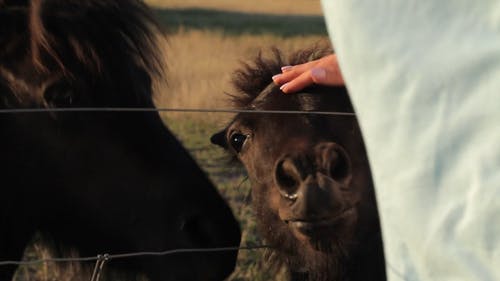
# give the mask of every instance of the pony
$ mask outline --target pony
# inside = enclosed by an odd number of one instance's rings
[[[280,66],[301,64],[323,56],[331,52],[328,48],[316,46],[291,55],[288,59],[276,48],[269,59],[260,53],[252,63],[245,64],[233,75],[233,84],[236,92],[230,95],[234,108],[246,110],[305,111],[299,114],[254,113],[248,112],[238,113],[225,128],[211,137],[211,142],[224,148],[245,167],[252,187],[252,200],[259,232],[273,249],[269,256],[271,268],[286,265],[291,280],[347,280],[351,281],[372,280],[385,280],[385,267],[380,227],[370,169],[360,129],[355,116],[349,116],[353,111],[346,89],[342,87],[311,86],[296,94],[284,95],[270,78],[280,71]],[[307,114],[307,111],[328,112],[341,112],[335,115]]]

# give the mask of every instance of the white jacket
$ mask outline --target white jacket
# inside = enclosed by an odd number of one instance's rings
[[[323,7],[329,30],[338,59],[362,128],[374,177],[382,227],[389,280],[472,280],[491,281],[500,280],[500,2],[493,0],[323,0]]]

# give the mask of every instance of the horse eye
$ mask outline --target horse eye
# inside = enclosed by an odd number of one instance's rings
[[[68,107],[74,104],[74,99],[73,92],[71,87],[68,83],[62,82],[58,82],[60,83],[55,83],[51,85],[45,89],[44,96],[46,102],[52,106],[57,107]]]
[[[231,135],[229,141],[230,144],[237,153],[239,153],[241,150],[248,136],[240,133],[234,133],[232,134]]]

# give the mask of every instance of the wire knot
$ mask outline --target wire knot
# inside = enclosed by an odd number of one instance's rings
[[[110,255],[109,254],[105,254],[103,255],[99,254],[97,257],[96,262],[90,281],[99,281],[101,273],[105,263],[110,259]]]

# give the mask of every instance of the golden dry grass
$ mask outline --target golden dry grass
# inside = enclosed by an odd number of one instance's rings
[[[146,0],[146,3],[152,6],[164,8],[201,8],[243,12],[250,13],[259,13],[282,14],[295,15],[299,14],[306,15],[322,15],[320,0],[255,0],[251,1],[225,0]]]
[[[271,35],[256,35],[226,36],[221,33],[195,30],[187,30],[171,35],[168,42],[165,46],[167,55],[168,73],[168,85],[161,86],[157,100],[157,105],[161,107],[192,108],[218,108],[226,106],[224,92],[231,92],[232,88],[229,83],[232,73],[240,66],[242,61],[249,61],[261,50],[268,50],[272,46],[278,47],[286,53],[310,46],[318,42],[323,42],[328,39],[324,36],[307,36],[283,38]]]
[[[320,41],[324,42],[329,40],[326,35],[316,35],[280,36],[273,33],[250,34],[246,33],[238,34],[229,34],[223,29],[201,29],[185,28],[181,27],[177,32],[168,35],[168,43],[164,44],[168,69],[168,85],[160,85],[157,98],[157,105],[161,107],[192,108],[214,108],[226,106],[224,92],[231,92],[231,88],[229,83],[231,74],[240,66],[242,61],[249,61],[261,50],[267,50],[274,45],[285,53],[289,53],[312,45]],[[212,9],[245,13],[266,13],[279,16],[296,15],[322,15],[320,0],[260,0],[246,1],[224,0],[145,0],[152,8],[169,9],[192,8]],[[239,15],[224,15],[229,22]],[[301,23],[299,17],[294,24],[303,25],[310,22]],[[192,17],[197,13],[181,16]],[[158,15],[161,21],[162,14],[160,11]],[[245,23],[250,25],[255,24],[251,21]],[[288,28],[297,28],[293,25]],[[229,25],[225,29],[231,29]]]

